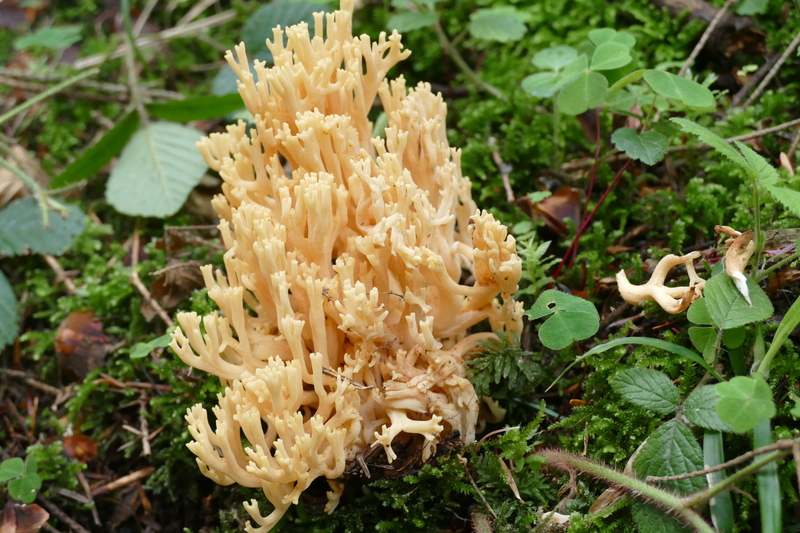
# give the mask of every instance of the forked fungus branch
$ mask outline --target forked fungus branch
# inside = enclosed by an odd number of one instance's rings
[[[252,75],[243,44],[225,56],[239,78],[239,92],[256,122],[252,128],[241,122],[199,143],[206,162],[224,178],[223,193],[213,201],[225,247],[225,274],[203,267],[206,286],[220,310],[209,315],[180,314],[171,347],[189,365],[219,377],[226,387],[213,411],[215,424],[200,404],[186,414],[194,440],[189,445],[205,475],[219,483],[261,488],[275,509],[264,518],[254,500],[244,505],[259,528],[248,523],[247,531],[268,532],[315,478],[326,477],[329,487],[327,512],[334,510],[343,491],[341,479],[347,462],[376,443],[383,446],[390,461],[397,456],[392,446],[419,434],[426,440],[425,455],[445,432],[458,431],[466,442],[473,440],[479,401],[465,376],[464,355],[489,333],[469,334],[467,329],[487,319],[492,330],[520,331],[522,306],[512,299],[522,272],[514,240],[490,214],[476,210],[469,180],[461,175],[460,152],[448,146],[445,129],[446,104],[424,83],[408,91],[403,79],[383,80],[389,69],[407,56],[396,33],[372,43],[367,36],[351,36],[352,0],[343,0],[341,10],[331,14],[316,13],[313,37],[305,23],[274,31],[272,68],[256,60]],[[372,125],[367,116],[377,95],[389,119],[384,139],[372,138]]]

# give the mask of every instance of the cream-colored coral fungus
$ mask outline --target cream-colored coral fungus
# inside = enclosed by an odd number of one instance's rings
[[[223,177],[223,194],[213,200],[225,246],[225,274],[203,267],[206,286],[220,310],[204,317],[182,312],[171,346],[185,363],[219,377],[226,388],[213,412],[213,425],[203,407],[196,404],[186,415],[194,441],[189,445],[205,475],[219,483],[261,488],[275,510],[263,518],[254,500],[244,506],[260,527],[248,526],[248,531],[268,532],[315,478],[325,477],[330,485],[328,512],[334,509],[343,490],[342,477],[347,462],[374,445],[382,445],[389,460],[396,458],[395,446],[418,434],[428,441],[425,454],[444,432],[458,431],[465,442],[473,439],[480,401],[465,376],[464,355],[491,333],[467,334],[469,328],[487,319],[492,330],[520,331],[522,307],[512,299],[522,272],[514,240],[490,214],[477,211],[471,196],[469,180],[461,175],[459,150],[449,148],[445,130],[446,105],[425,83],[407,91],[402,77],[389,83],[383,79],[391,67],[408,56],[396,32],[373,43],[367,36],[351,36],[352,0],[344,0],[342,9],[331,14],[316,13],[313,37],[305,23],[274,31],[272,68],[256,60],[252,75],[243,44],[225,57],[239,77],[239,92],[255,120],[250,129],[242,122],[202,141],[199,146],[209,166]],[[389,120],[384,139],[374,138],[368,115],[378,95]]]

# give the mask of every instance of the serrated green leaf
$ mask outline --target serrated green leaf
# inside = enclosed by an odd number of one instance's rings
[[[633,72],[627,75],[614,83],[609,89],[610,92],[615,92],[626,86],[639,80],[643,77],[645,70],[641,69]]]
[[[612,40],[617,33],[616,29],[610,28],[600,28],[598,29],[591,30],[588,34],[589,39],[594,45],[598,46],[604,43]]]
[[[14,41],[14,49],[21,50],[37,46],[53,49],[63,49],[81,40],[81,26],[54,26],[52,27],[40,29],[26,35],[21,36]]]
[[[752,303],[751,307],[736,287],[733,280],[724,272],[707,280],[704,291],[704,298],[707,302],[708,313],[717,327],[721,329],[731,329],[758,321],[765,320],[773,315],[773,307],[768,297],[753,279],[747,278],[747,285]]]
[[[586,71],[564,87],[559,94],[558,99],[559,110],[568,115],[579,115],[599,105],[605,98],[608,91],[608,83],[605,77],[596,72]]]
[[[20,458],[16,457],[5,460],[0,465],[0,483],[10,479],[22,476],[24,472],[24,461]]]
[[[59,188],[92,177],[104,168],[124,147],[139,125],[140,119],[139,114],[135,111],[131,111],[126,115],[96,143],[83,152],[83,154],[70,164],[61,174],[54,178],[50,185],[51,189]]]
[[[647,131],[640,134],[633,128],[620,128],[613,133],[611,139],[616,148],[624,152],[633,159],[641,161],[649,165],[653,165],[662,160],[668,151],[668,139],[663,135],[654,131]]]
[[[540,72],[529,76],[522,80],[521,85],[524,90],[534,96],[546,98],[554,95],[560,88],[559,77],[557,73],[553,72]]]
[[[800,193],[791,189],[769,185],[764,185],[764,188],[777,200],[796,216],[800,216]]]
[[[717,431],[732,432],[733,428],[728,424],[722,421],[717,414],[716,406],[720,397],[715,390],[715,385],[707,385],[693,391],[686,400],[683,405],[682,412],[686,419],[694,425]]]
[[[508,9],[496,8],[480,9],[470,15],[469,31],[473,38],[503,42],[515,41],[521,39],[525,34],[527,30],[525,25],[516,14]]]
[[[680,421],[674,419],[666,422],[649,436],[647,440],[641,448],[633,464],[633,468],[637,475],[642,478],[649,476],[671,476],[693,472],[704,468],[702,451],[688,426]],[[702,476],[692,478],[658,483],[680,494],[688,494],[701,490],[705,487],[705,480]]]
[[[731,161],[744,169],[748,169],[749,165],[743,156],[733,147],[721,137],[706,128],[686,119],[678,118],[672,118],[671,121],[678,124],[684,132],[693,134],[701,141],[716,149]]]
[[[632,506],[631,511],[634,521],[637,527],[637,531],[651,533],[690,533],[692,530],[684,526],[674,516],[665,515],[665,512],[653,505],[635,501]]]
[[[563,69],[578,57],[578,52],[574,47],[563,45],[544,49],[536,53],[532,59],[532,64],[538,68],[556,71]]]
[[[433,12],[407,11],[392,16],[387,23],[388,28],[402,33],[428,27],[436,23],[439,17],[437,13]]]
[[[143,126],[132,138],[124,150],[108,181],[106,193],[107,200],[120,212],[133,216],[164,217],[175,213],[180,209],[190,192],[203,176],[207,167],[195,145],[203,135],[192,128],[169,122],[159,122]]]
[[[0,213],[0,255],[12,256],[30,252],[34,253],[60,255],[74,240],[83,231],[85,216],[77,206],[68,206],[68,216],[64,219],[54,210],[49,210],[49,228],[43,228],[40,206],[35,199],[28,197],[9,204]]]
[[[198,120],[208,120],[225,116],[244,107],[244,104],[238,92],[219,96],[205,96],[173,101],[164,103],[153,103],[145,105],[147,110],[152,116],[165,120],[182,123]]]
[[[644,78],[647,83],[656,93],[666,98],[677,100],[689,107],[701,110],[712,110],[717,106],[712,92],[707,88],[695,82],[675,75],[667,72],[655,70],[646,70],[644,74]]]
[[[779,179],[778,172],[767,160],[756,152],[749,146],[737,140],[734,144],[742,154],[747,162],[749,168],[758,178],[761,184],[766,185],[776,185]]]
[[[752,429],[764,418],[772,418],[775,414],[775,406],[772,399],[772,390],[763,380],[742,376],[738,376],[726,382],[715,385],[715,391],[720,397],[717,406],[717,413],[722,421],[731,425],[735,432],[743,433]]]
[[[0,350],[11,343],[16,339],[19,329],[19,313],[17,309],[17,299],[10,284],[4,274],[0,270]]]
[[[679,407],[680,397],[678,390],[668,376],[655,370],[640,368],[632,368],[617,373],[611,380],[612,388],[630,402],[650,410],[663,414],[667,414],[673,412]]]
[[[630,63],[633,59],[628,48],[623,44],[615,42],[606,42],[597,46],[592,57],[590,68],[597,71],[610,70],[620,68]]]

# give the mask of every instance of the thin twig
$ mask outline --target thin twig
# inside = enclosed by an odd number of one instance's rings
[[[438,21],[433,26],[435,33],[436,33],[443,51],[450,57],[466,77],[479,88],[504,101],[507,100],[506,96],[498,89],[480,78],[465,61],[456,48],[448,38]]]
[[[31,377],[24,372],[0,367],[0,374],[22,379],[24,383],[30,386],[52,395],[57,396],[63,391],[60,389],[40,382]]]
[[[151,456],[151,449],[149,439],[149,428],[147,420],[147,416],[146,407],[147,403],[145,399],[141,398],[139,401],[139,409],[140,427],[143,449],[142,456]]]
[[[513,167],[503,161],[498,149],[496,148],[497,142],[496,137],[489,137],[488,144],[492,149],[492,154],[493,160],[500,172],[507,198],[507,202],[510,204],[516,203],[516,198],[510,183],[509,175]]]
[[[741,455],[731,460],[721,464],[701,470],[673,476],[646,476],[645,481],[649,483],[664,481],[676,481],[705,475],[730,468],[761,454],[777,450],[793,449],[797,445],[799,441],[792,439],[782,439],[772,444],[761,447]]]
[[[144,9],[142,10],[133,27],[132,32],[135,37],[138,37],[148,20],[153,10],[158,2],[158,0],[149,0]]]
[[[50,254],[45,254],[44,257],[45,261],[56,274],[55,283],[63,283],[65,288],[70,295],[73,295],[78,291],[74,283],[67,275],[63,268],[58,262],[55,257]]]
[[[86,529],[68,515],[57,506],[39,493],[35,499],[52,514],[61,521],[68,525],[75,533],[89,533]]]
[[[217,2],[217,0],[200,0],[191,7],[184,16],[180,19],[176,25],[176,27],[184,26],[192,21],[210,6]]]
[[[793,157],[798,145],[799,142],[800,144],[800,129],[798,129],[798,131],[793,140],[787,153],[787,157],[791,160]]]
[[[237,15],[236,10],[231,9],[192,23],[162,31],[157,34],[145,36],[135,40],[136,47],[140,49],[152,47],[156,45],[172,39],[188,36],[196,32],[204,31],[213,27],[221,25],[234,19]],[[125,45],[123,44],[109,54],[98,54],[77,60],[73,65],[75,69],[83,69],[101,64],[108,60],[122,57],[125,53]]]
[[[95,497],[115,490],[144,478],[152,474],[156,469],[153,467],[147,467],[121,477],[109,483],[96,488],[92,490],[92,496]]]
[[[737,92],[732,99],[731,103],[731,107],[738,107],[747,96],[752,89],[757,85],[770,70],[774,64],[778,61],[780,54],[775,53],[769,56],[765,56],[766,62],[755,72],[751,75],[747,81]]]
[[[764,79],[746,101],[743,105],[743,107],[747,107],[757,98],[770,82],[789,57],[800,44],[800,32],[798,32],[789,45],[777,61],[771,68],[769,72]]]
[[[88,483],[82,471],[78,471],[77,476],[82,487],[90,503],[92,503],[91,511],[95,525],[99,526],[103,525],[100,520],[98,511],[91,492],[91,488]]]
[[[38,91],[49,88],[50,84],[65,81],[63,77],[0,67],[0,83],[25,89]],[[115,101],[127,101],[129,90],[128,85],[84,79],[75,83],[73,87],[91,89],[103,93],[109,93],[116,96],[110,97]],[[148,101],[157,100],[169,101],[186,98],[180,93],[167,90],[142,87],[141,92]],[[65,90],[65,94],[78,95],[85,98],[90,98],[98,96],[90,94]]]
[[[494,518],[497,518],[497,515],[491,506],[482,493],[480,489],[477,485],[472,476],[467,465],[466,460],[462,460],[462,464],[469,480],[471,484],[479,496],[486,508],[490,511]]]
[[[739,0],[727,0],[723,7],[718,11],[702,35],[700,40],[692,51],[690,55],[686,60],[680,70],[678,76],[683,77],[695,60],[716,28],[732,5]]]
[[[151,306],[156,313],[168,327],[173,327],[174,323],[169,316],[159,304],[152,297],[151,293],[144,285],[140,279],[137,271],[139,247],[139,231],[137,226],[134,231],[133,241],[131,249],[132,254],[131,265],[131,274],[129,278],[130,283],[139,290],[146,303]]]
[[[89,71],[81,73],[66,80],[54,86],[30,99],[0,116],[0,124],[7,120],[9,118],[23,111],[54,94],[58,93],[65,88],[87,77],[97,74],[98,70],[94,69]]]

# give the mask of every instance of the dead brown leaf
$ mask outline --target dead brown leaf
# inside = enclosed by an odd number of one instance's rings
[[[3,520],[0,526],[0,533],[34,533],[40,530],[49,518],[49,513],[37,504],[31,504],[29,505],[21,504],[9,499],[6,504],[3,510]]]
[[[59,327],[55,340],[56,348],[62,372],[68,379],[82,380],[88,373],[104,364],[105,357],[109,344],[109,340],[103,333],[102,323],[95,316],[91,310],[74,312],[67,317]]]
[[[164,308],[172,308],[189,297],[193,291],[205,285],[202,274],[199,269],[200,263],[195,261],[182,262],[172,258],[167,267],[152,274],[160,277],[154,281],[151,290],[151,296]],[[144,301],[140,309],[148,321],[157,315],[155,310]]]
[[[569,229],[563,220],[568,218],[572,220],[575,225],[579,226],[581,222],[581,202],[582,190],[573,187],[563,186],[548,198],[534,204],[533,208],[534,212],[532,217],[534,220],[543,219],[548,227],[561,236],[565,236],[569,234]]]
[[[615,255],[624,252],[634,250],[635,248],[629,246],[621,245],[612,245],[606,248],[606,253],[610,255]]]

